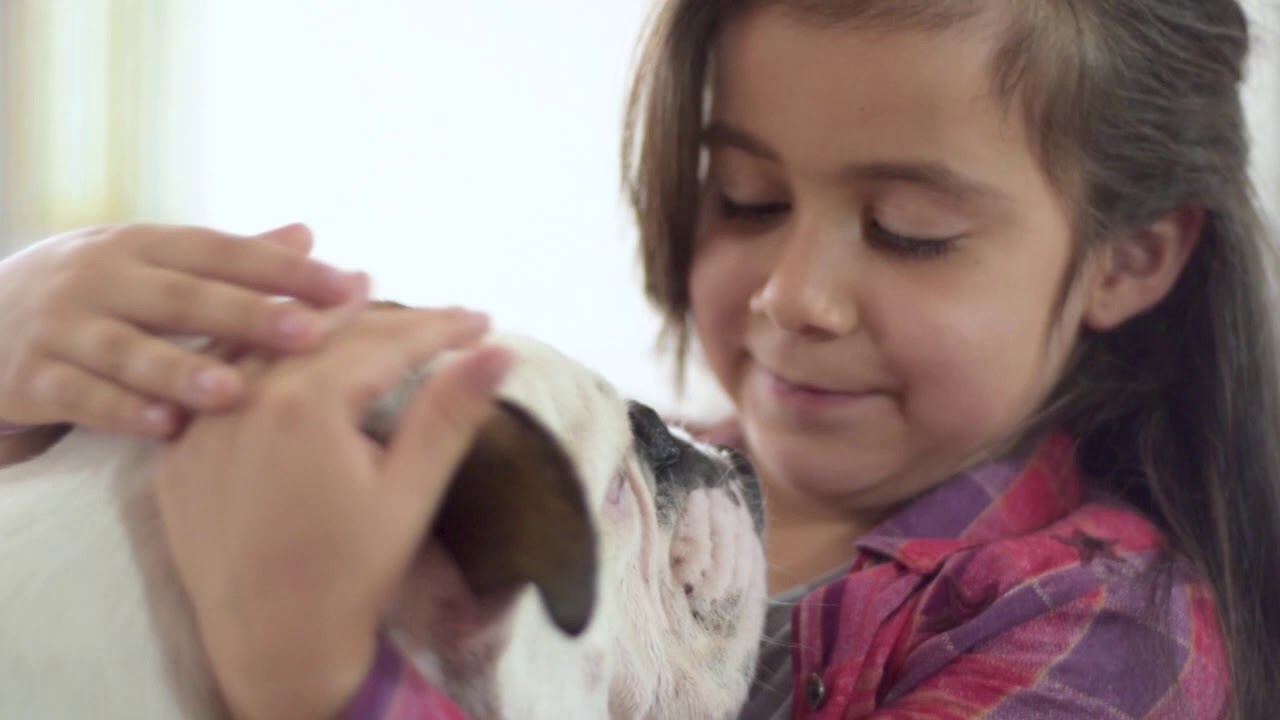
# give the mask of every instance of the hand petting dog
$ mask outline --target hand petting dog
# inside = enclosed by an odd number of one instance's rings
[[[358,273],[343,273],[309,257],[313,236],[305,226],[296,224],[253,236],[240,236],[194,227],[141,225],[96,227],[56,236],[0,261],[0,333],[7,345],[0,359],[0,422],[21,426],[67,423],[146,437],[164,438],[176,430],[185,411],[218,410],[232,405],[242,396],[242,378],[225,363],[168,341],[165,336],[196,335],[279,352],[305,351],[319,346],[327,332],[319,311],[353,301],[368,281]]]
[[[499,348],[479,348],[430,379],[410,407],[392,444],[384,451],[360,431],[361,422],[372,404],[409,370],[442,351],[471,345],[488,330],[485,317],[460,311],[393,310],[367,314],[333,334],[323,352],[275,359],[253,352],[235,363],[247,384],[245,401],[231,411],[197,416],[179,439],[160,452],[155,486],[162,518],[179,576],[191,595],[201,635],[230,707],[242,717],[330,717],[350,698],[371,663],[380,615],[404,575],[451,474],[469,445],[512,358]]]

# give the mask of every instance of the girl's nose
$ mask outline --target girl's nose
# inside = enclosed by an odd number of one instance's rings
[[[858,312],[850,283],[853,273],[852,260],[843,253],[824,252],[823,244],[818,238],[793,236],[786,239],[765,282],[750,298],[750,310],[765,316],[776,326],[788,332],[825,338],[850,334],[858,326]]]

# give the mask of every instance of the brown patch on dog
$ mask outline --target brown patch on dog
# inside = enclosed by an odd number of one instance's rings
[[[471,591],[480,597],[509,592],[528,582],[534,584],[557,627],[571,635],[578,635],[589,622],[595,600],[596,540],[580,478],[560,443],[525,411],[507,402],[498,402],[450,484],[431,532],[457,563]],[[386,433],[374,431],[374,439],[385,443],[390,439]]]
[[[431,532],[456,561],[471,591],[477,596],[506,595],[528,582],[536,587],[550,615],[560,630],[577,636],[588,624],[595,603],[596,541],[581,480],[560,443],[540,423],[512,403],[498,402],[452,481]],[[403,304],[382,300],[368,303],[371,310],[407,309]],[[385,443],[390,433],[376,423],[366,428],[374,438]]]

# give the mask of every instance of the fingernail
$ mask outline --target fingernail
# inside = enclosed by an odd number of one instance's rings
[[[322,278],[322,282],[326,289],[346,293],[350,292],[359,283],[362,273],[358,272],[347,272],[331,267],[325,267]]]
[[[514,365],[516,358],[508,351],[501,348],[488,348],[479,352],[479,356],[474,360],[469,375],[475,389],[482,392],[489,392],[496,388],[503,380]]]
[[[194,383],[197,392],[203,397],[219,397],[234,391],[237,384],[237,378],[234,372],[225,368],[215,367],[204,369],[196,375]]]
[[[259,236],[274,242],[299,249],[309,249],[313,243],[313,238],[308,228],[302,223],[291,223],[260,234]]]
[[[168,406],[157,403],[152,403],[144,407],[141,413],[141,417],[145,424],[154,429],[162,430],[171,427],[173,420],[173,414],[171,410]]]
[[[283,336],[290,339],[298,339],[309,336],[318,330],[318,321],[309,314],[301,312],[288,312],[277,321],[277,331]]]
[[[475,311],[463,308],[450,309],[456,314],[460,322],[469,328],[482,329],[488,327],[491,322],[489,314],[483,312]]]

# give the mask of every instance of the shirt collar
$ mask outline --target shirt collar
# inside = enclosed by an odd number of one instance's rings
[[[1080,504],[1083,485],[1075,461],[1075,442],[1065,432],[1055,431],[1047,434],[1025,450],[1002,460],[985,462],[959,473],[907,504],[857,541],[856,548],[867,555],[896,560],[916,572],[930,573],[950,554],[963,549],[1033,532],[1063,517]]]

